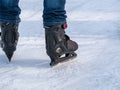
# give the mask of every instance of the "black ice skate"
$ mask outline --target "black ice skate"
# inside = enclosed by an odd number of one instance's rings
[[[7,57],[8,57],[9,61],[11,61],[11,59],[13,55],[13,54],[16,49],[17,44],[19,35],[18,30],[18,23],[13,24],[15,23],[1,23],[1,46]]]
[[[74,58],[78,55],[73,51],[76,51],[78,48],[78,44],[75,42],[71,40],[70,40],[69,36],[66,35],[64,29],[66,28],[66,24],[64,24],[62,25],[53,26],[49,27],[45,27],[45,31],[46,43],[46,47],[47,53],[51,60],[50,66],[54,66],[58,64],[59,63],[67,61],[70,59]]]

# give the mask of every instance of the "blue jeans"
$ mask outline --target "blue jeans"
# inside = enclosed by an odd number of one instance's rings
[[[44,0],[44,4],[43,17],[43,22],[44,26],[48,26],[61,24],[66,23],[66,15],[65,6],[66,0]],[[0,0],[0,22],[5,22],[18,23],[20,22],[20,18],[19,16],[21,12],[21,10],[19,6],[18,7],[19,0]]]

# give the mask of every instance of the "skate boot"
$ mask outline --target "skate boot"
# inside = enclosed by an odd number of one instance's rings
[[[68,26],[65,24],[61,25],[53,26],[49,27],[45,27],[45,31],[46,43],[46,47],[47,53],[51,60],[50,66],[52,66],[57,65],[57,64],[62,62],[67,61],[72,58],[76,57],[78,55],[73,51],[76,51],[78,48],[78,44],[70,39],[68,35],[65,34],[65,30],[64,29]]]
[[[11,59],[13,55],[13,54],[16,49],[17,44],[19,35],[18,30],[18,23],[1,23],[1,46],[7,57],[8,57],[9,61],[11,61]]]

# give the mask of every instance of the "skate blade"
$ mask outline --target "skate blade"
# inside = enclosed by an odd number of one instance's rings
[[[51,68],[52,67],[55,66],[60,63],[68,62],[68,61],[72,60],[77,57],[77,54],[75,53],[70,55],[69,55],[66,57],[62,57],[60,58],[55,62],[50,63]]]
[[[9,61],[10,63],[11,61],[11,59],[13,55],[13,52],[5,52],[6,55]]]

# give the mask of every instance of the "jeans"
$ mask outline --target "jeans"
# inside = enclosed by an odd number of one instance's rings
[[[65,7],[66,0],[44,0],[44,3],[43,7],[44,5],[43,16],[43,22],[44,26],[49,26],[61,24],[66,23],[66,16],[67,18],[66,14]],[[6,22],[15,23],[19,23],[21,21],[19,16],[21,12],[21,10],[19,6],[18,7],[19,0],[0,0],[0,22]]]

